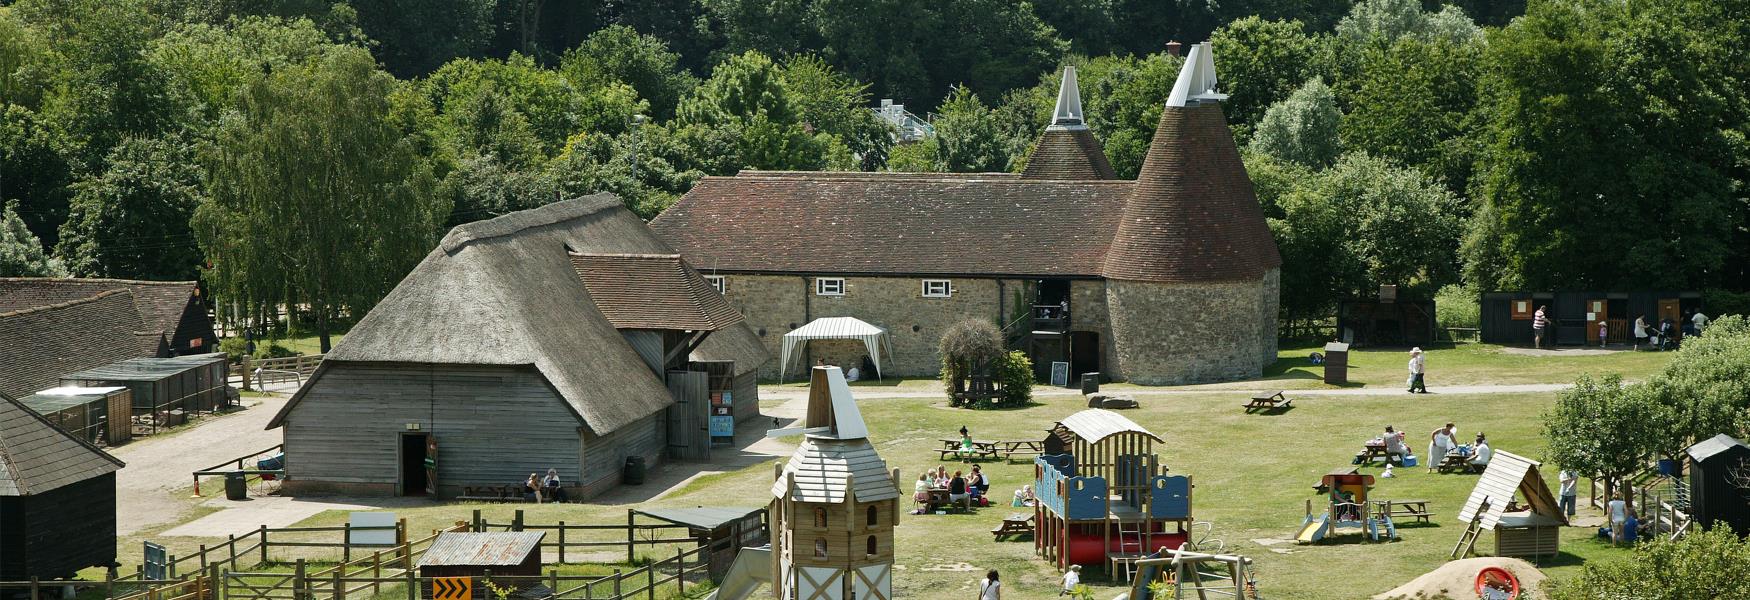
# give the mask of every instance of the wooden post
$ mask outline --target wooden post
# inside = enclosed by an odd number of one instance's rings
[[[381,577],[382,559],[382,553],[379,549],[378,551],[373,552],[372,561],[373,565],[372,570],[372,576],[373,580],[372,584],[373,592],[373,596],[380,594],[380,581]]]
[[[176,579],[176,569],[177,557],[173,554],[167,554],[167,579]]]
[[[634,514],[633,509],[628,509],[627,514],[627,525],[626,529],[627,541],[627,562],[632,563],[635,559]]]
[[[655,590],[654,573],[657,563],[653,562],[645,566],[647,577],[647,586],[646,588],[648,600],[655,600]]]
[[[220,573],[219,565],[215,564],[210,567],[208,581],[212,600],[219,600],[221,596],[221,590],[223,586],[223,582]]]
[[[614,569],[614,594],[613,598],[616,600],[621,600],[622,592],[622,571],[619,569]]]
[[[676,548],[677,578],[676,577],[678,591],[684,595],[685,583],[684,579],[686,572],[686,567],[682,549]]]
[[[264,564],[269,563],[268,540],[267,526],[264,524],[259,527],[259,563]]]
[[[206,544],[201,544],[198,546],[199,550],[199,554],[198,556],[201,570],[204,575],[208,564],[207,552],[208,550]]]
[[[472,531],[477,532],[483,532],[484,528],[480,509],[474,509],[472,512]]]
[[[240,363],[241,369],[242,391],[252,391],[251,382],[250,378],[251,374],[250,365],[251,359],[249,355],[244,354]]]
[[[549,571],[548,582],[548,586],[552,593],[556,595],[560,592],[558,580],[558,572],[556,568]]]
[[[343,565],[338,567],[332,572],[333,600],[345,600],[346,591],[342,579],[342,572],[345,570]]]
[[[30,579],[30,600],[40,600],[40,588],[38,576],[32,576]]]
[[[228,534],[228,540],[227,544],[228,550],[228,561],[232,568],[235,569],[237,556],[236,551],[236,538],[235,534]]]
[[[351,562],[350,551],[350,546],[351,524],[348,522],[343,524],[343,537],[342,541],[343,553],[343,564]]]
[[[512,531],[518,532],[522,532],[524,528],[524,511],[521,509],[516,509],[514,515],[512,527]]]
[[[295,563],[293,579],[293,594],[294,600],[313,600],[309,597],[308,590],[308,585],[305,559],[299,557]]]
[[[565,564],[566,540],[566,529],[564,520],[558,521],[558,538],[557,543],[558,553],[558,563]]]

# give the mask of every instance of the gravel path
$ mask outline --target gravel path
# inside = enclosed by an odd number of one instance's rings
[[[193,427],[165,436],[139,438],[114,450],[113,455],[129,465],[117,473],[118,534],[127,535],[162,524],[180,522],[194,504],[175,496],[183,488],[192,484],[191,472],[210,467],[222,461],[262,450],[282,442],[281,430],[264,430],[265,426],[287,401],[285,396],[244,399],[256,403],[242,411],[207,420]],[[204,494],[211,495],[221,490],[203,489]]]
[[[1508,384],[1500,385],[1430,386],[1430,395],[1547,393],[1568,389],[1572,384]],[[1109,389],[1111,394],[1136,396],[1199,395],[1221,395],[1230,394],[1236,397],[1264,392],[1273,392],[1281,389],[1260,387],[1253,389],[1220,388],[1216,389]],[[1286,390],[1285,394],[1291,396],[1361,396],[1408,395],[1404,390],[1396,386],[1300,390]],[[939,398],[944,396],[940,390],[889,390],[877,387],[856,387],[851,390],[859,399],[900,398]],[[762,388],[759,393],[762,402],[769,400],[787,401],[806,398],[808,390],[800,388],[786,388],[782,389]],[[1081,395],[1079,390],[1049,386],[1035,386],[1034,396],[1057,397]]]

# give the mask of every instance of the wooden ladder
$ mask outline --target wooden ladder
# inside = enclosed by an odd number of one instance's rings
[[[1482,531],[1481,522],[1484,510],[1479,510],[1470,522],[1466,530],[1452,552],[1451,559],[1456,560],[1470,554]]]

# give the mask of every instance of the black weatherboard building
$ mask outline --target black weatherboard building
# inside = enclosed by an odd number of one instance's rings
[[[1485,292],[1481,299],[1480,341],[1491,344],[1530,345],[1533,341],[1533,320],[1536,309],[1543,306],[1551,323],[1544,341],[1545,345],[1598,345],[1598,320],[1606,321],[1609,343],[1629,343],[1633,337],[1632,326],[1636,318],[1644,316],[1649,326],[1656,327],[1660,320],[1668,318],[1680,325],[1694,311],[1703,309],[1700,293],[1691,291],[1636,291],[1632,292],[1578,291],[1533,292]]]
[[[1692,515],[1698,527],[1729,527],[1740,536],[1750,534],[1750,446],[1725,434],[1721,434],[1685,449],[1690,461],[1689,481]]]
[[[116,564],[116,497],[115,472],[125,465],[101,450],[58,429],[40,415],[9,398],[0,395],[0,581],[70,578],[87,567],[110,567]]]

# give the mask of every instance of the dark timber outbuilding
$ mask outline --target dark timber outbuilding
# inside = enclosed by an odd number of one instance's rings
[[[432,252],[329,353],[320,368],[268,425],[284,428],[288,490],[454,496],[470,487],[520,485],[530,474],[555,469],[574,499],[617,485],[629,457],[653,463],[666,457],[683,436],[705,435],[700,429],[673,425],[693,415],[677,408],[675,378],[703,379],[690,369],[689,357],[729,358],[756,368],[770,358],[759,345],[735,341],[754,337],[720,295],[613,195],[600,194],[455,227]],[[703,418],[705,396],[681,398]]]
[[[1728,527],[1741,536],[1750,534],[1750,446],[1726,434],[1721,434],[1691,446],[1685,451],[1690,461],[1689,479],[1692,514],[1697,527]]]
[[[115,472],[125,464],[94,446],[62,431],[37,413],[0,394],[0,581],[71,578],[84,568],[114,566],[116,557],[116,497]]]

